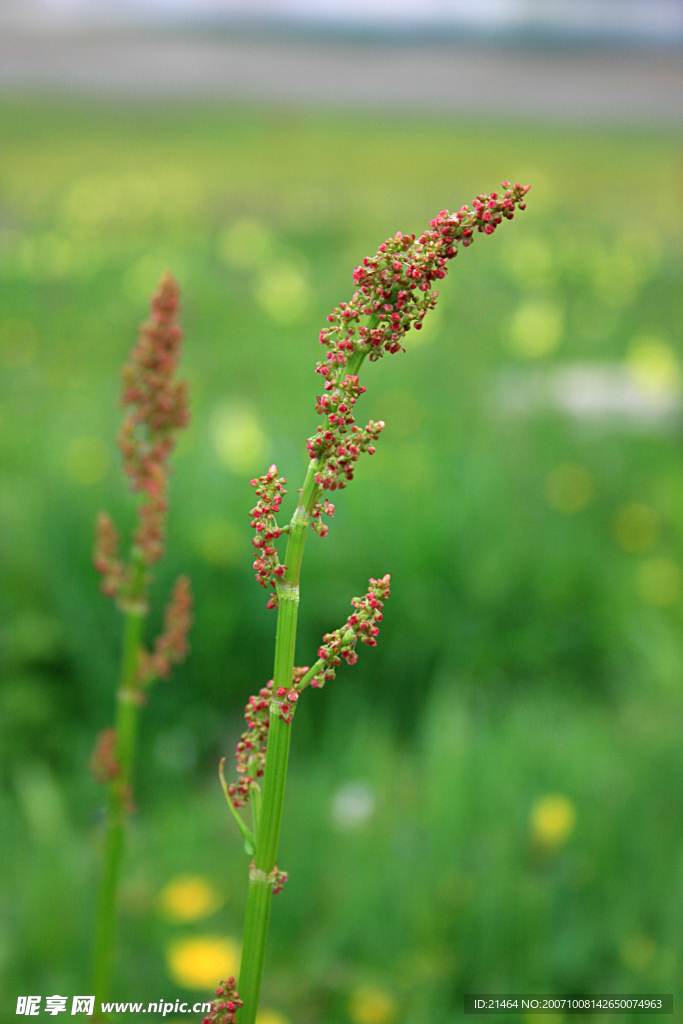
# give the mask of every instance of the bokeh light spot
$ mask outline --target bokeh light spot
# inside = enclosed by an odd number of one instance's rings
[[[353,1024],[392,1024],[397,1018],[399,1008],[397,1000],[386,990],[370,986],[360,986],[352,992],[349,1004],[349,1016]]]
[[[358,830],[365,826],[374,813],[376,805],[376,798],[374,789],[370,784],[362,780],[355,780],[338,787],[334,793],[331,804],[331,812],[333,821],[336,827],[343,831],[353,831]]]
[[[251,269],[272,252],[274,241],[272,233],[267,226],[256,220],[250,219],[241,219],[226,227],[219,233],[217,241],[217,252],[220,259],[228,266],[238,269]]]
[[[538,845],[548,849],[554,849],[564,845],[574,830],[576,821],[576,809],[574,804],[565,796],[561,794],[549,794],[536,801],[532,807],[530,815],[530,826],[532,839]]]
[[[629,552],[644,552],[651,548],[657,540],[660,528],[660,520],[656,511],[651,507],[641,503],[634,502],[623,506],[617,511],[614,523],[614,536],[620,547]]]
[[[304,316],[310,305],[310,288],[304,274],[299,268],[288,262],[278,260],[268,264],[259,275],[255,291],[255,296],[258,303],[273,320],[285,325],[290,324]]]
[[[558,511],[568,514],[575,514],[583,510],[593,497],[594,489],[593,478],[587,469],[579,463],[563,463],[554,468],[546,478],[545,487],[545,494],[550,506]]]
[[[629,370],[639,388],[648,395],[667,397],[677,397],[681,390],[681,371],[680,364],[671,346],[662,339],[654,336],[640,336],[632,341],[627,354],[626,361]]]
[[[524,359],[535,359],[547,356],[555,352],[561,343],[564,326],[564,315],[558,304],[549,300],[535,300],[522,304],[513,314],[509,327],[509,335],[510,347],[514,354]]]
[[[678,598],[681,592],[681,572],[678,564],[671,559],[664,557],[656,557],[645,560],[639,568],[636,583],[638,593],[640,597],[646,604],[656,607],[663,607],[674,603]]]
[[[239,967],[240,947],[233,938],[208,935],[179,939],[170,943],[166,948],[167,967],[171,979],[184,988],[196,990],[215,990],[218,980],[236,975]]]
[[[100,482],[104,479],[109,468],[110,462],[109,449],[102,439],[96,436],[84,435],[71,440],[65,450],[63,458],[64,469],[67,476],[75,482],[84,486],[91,486]]]
[[[221,461],[235,474],[241,474],[253,470],[263,460],[266,443],[266,436],[253,409],[241,401],[223,404],[215,410],[212,419],[212,432],[214,447]]]
[[[222,905],[223,901],[217,890],[208,879],[201,876],[183,875],[170,880],[159,893],[158,908],[160,916],[172,923],[185,923],[202,919],[211,915]]]

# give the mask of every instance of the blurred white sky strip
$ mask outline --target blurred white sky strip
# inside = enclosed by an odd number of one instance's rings
[[[683,109],[683,66],[677,46],[682,40],[683,0],[478,0],[199,0],[0,0],[0,88],[169,97],[199,96],[317,104],[338,104],[392,110],[431,109],[537,118],[678,123]],[[643,18],[650,28],[649,44],[664,35],[670,46],[609,46],[604,40],[644,40]],[[608,26],[612,36],[571,34],[569,24]],[[441,25],[444,31],[418,31],[418,26]],[[552,17],[562,31],[546,31]],[[565,31],[573,45],[559,45]]]
[[[126,22],[183,20],[200,21],[208,20],[295,23],[312,27],[383,27],[395,30],[456,30],[460,28],[501,33],[508,31],[596,36],[667,42],[683,40],[683,3],[679,0],[0,0],[0,22],[47,27],[76,22]]]

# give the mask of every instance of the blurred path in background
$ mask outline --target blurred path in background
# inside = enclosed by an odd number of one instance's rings
[[[674,123],[683,111],[683,67],[677,50],[501,46],[491,43],[406,43],[295,37],[272,38],[249,35],[140,31],[93,31],[50,33],[23,32],[15,26],[0,36],[0,90],[27,90],[71,93],[182,98],[188,96],[304,102],[396,110],[437,109],[474,114],[506,114],[565,119]]]

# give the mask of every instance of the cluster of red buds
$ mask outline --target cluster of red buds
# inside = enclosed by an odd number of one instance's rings
[[[448,260],[456,257],[459,241],[465,247],[472,243],[475,230],[490,235],[504,218],[512,220],[516,206],[523,210],[526,206],[524,199],[528,187],[503,181],[503,193],[480,194],[473,202],[472,209],[464,205],[455,215],[443,210],[430,224],[430,228],[416,240],[414,235],[397,234],[383,243],[374,257],[366,257],[353,275],[357,290],[349,303],[343,303],[326,318],[333,325],[321,331],[320,340],[329,350],[325,361],[318,364],[316,371],[338,383],[350,356],[360,348],[367,351],[371,360],[379,359],[385,352],[394,353],[402,349],[402,340],[411,327],[420,328],[427,310],[434,307],[438,293],[431,293],[432,283],[446,276]],[[361,317],[371,317],[375,326],[360,325]]]
[[[112,520],[108,513],[101,511],[98,515],[96,523],[95,548],[93,560],[95,567],[102,577],[100,589],[106,596],[115,597],[121,592],[126,574],[124,566],[119,556],[120,537]]]
[[[283,871],[278,868],[276,863],[272,872],[271,871],[271,876],[273,883],[273,895],[276,895],[282,891],[289,877],[288,872]]]
[[[139,680],[142,685],[147,685],[153,680],[159,678],[168,679],[173,665],[181,663],[188,654],[188,636],[192,621],[191,615],[193,602],[189,579],[184,575],[177,579],[171,597],[164,614],[164,631],[156,640],[152,651],[143,651],[140,658]]]
[[[277,476],[277,468],[273,463],[266,474],[249,482],[255,488],[258,499],[256,506],[250,510],[251,526],[256,532],[252,542],[257,552],[257,557],[253,564],[257,582],[266,588],[274,588],[267,607],[276,607],[277,601],[276,580],[283,576],[286,567],[280,563],[274,542],[281,536],[283,531],[277,525],[276,516],[286,491],[285,487],[286,479]]]
[[[173,277],[167,272],[152,300],[150,321],[141,328],[138,342],[123,372],[122,406],[129,408],[119,433],[118,442],[123,458],[124,469],[130,479],[132,491],[144,497],[138,509],[138,522],[134,535],[137,563],[147,569],[162,558],[167,504],[168,461],[175,444],[175,433],[189,423],[186,381],[175,381],[180,352],[182,333],[178,325],[179,289]],[[118,555],[119,537],[110,517],[103,512],[98,519],[94,562],[103,577],[102,589],[107,595],[123,598],[134,596],[127,593],[131,586],[138,586],[132,567],[125,567]]]
[[[384,426],[382,420],[375,424],[372,420],[364,429],[356,425],[352,410],[358,398],[366,389],[360,385],[357,375],[347,375],[338,380],[325,379],[325,394],[316,399],[316,413],[326,416],[326,424],[318,426],[315,435],[308,440],[307,447],[311,459],[318,459],[322,466],[315,478],[317,483],[326,490],[342,489],[353,478],[356,464],[362,452],[375,453],[374,444]]]
[[[231,976],[227,981],[222,981],[216,991],[217,998],[212,1001],[211,1013],[203,1018],[202,1024],[236,1024],[236,1011],[243,1007],[243,1001],[239,998],[234,977]]]
[[[326,536],[328,532],[328,528],[327,524],[323,523],[320,517],[324,514],[333,518],[335,507],[326,497],[322,500],[315,503],[310,511],[311,521],[311,525],[315,532],[322,537]]]
[[[96,782],[105,784],[112,781],[120,775],[121,768],[116,756],[117,734],[114,728],[110,727],[103,730],[98,736],[95,748],[89,763],[90,770]]]
[[[358,658],[356,647],[358,640],[369,646],[376,646],[379,629],[378,623],[382,621],[382,605],[390,593],[390,574],[380,579],[370,579],[367,593],[362,597],[353,598],[351,603],[354,610],[342,627],[324,635],[322,644],[318,650],[317,670],[310,682],[313,687],[320,688],[335,677],[337,667],[343,659],[349,665],[355,664]]]
[[[278,687],[277,694],[273,688],[274,684],[272,679],[255,695],[250,697],[246,706],[244,716],[247,728],[238,741],[236,748],[236,768],[238,776],[236,782],[228,784],[228,792],[233,805],[237,808],[248,802],[250,795],[250,785],[264,774],[270,708],[273,701],[277,703],[282,716],[293,715],[294,707],[299,695],[298,686],[309,667],[294,668],[291,688]]]
[[[288,873],[279,869],[276,862],[271,872],[267,874],[256,867],[255,861],[252,861],[250,868],[250,880],[258,880],[272,886],[272,894],[275,895],[282,891],[289,877]]]

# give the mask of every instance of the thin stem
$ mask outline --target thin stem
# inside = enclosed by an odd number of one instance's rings
[[[116,759],[119,774],[108,785],[103,869],[99,895],[96,920],[93,965],[93,988],[96,1008],[108,998],[111,980],[120,876],[124,845],[124,837],[131,799],[131,782],[136,750],[140,701],[140,691],[137,678],[141,635],[145,612],[137,609],[125,613],[120,686],[118,693],[116,720]]]
[[[253,855],[255,848],[255,839],[254,835],[243,820],[236,808],[231,798],[224,773],[225,757],[223,757],[219,764],[219,777],[228,806],[235,821],[243,836],[245,843],[245,850],[249,853]],[[257,817],[256,808],[254,804],[254,830],[257,831]],[[252,800],[256,799],[255,794],[252,792]],[[256,785],[255,789],[259,789]]]

